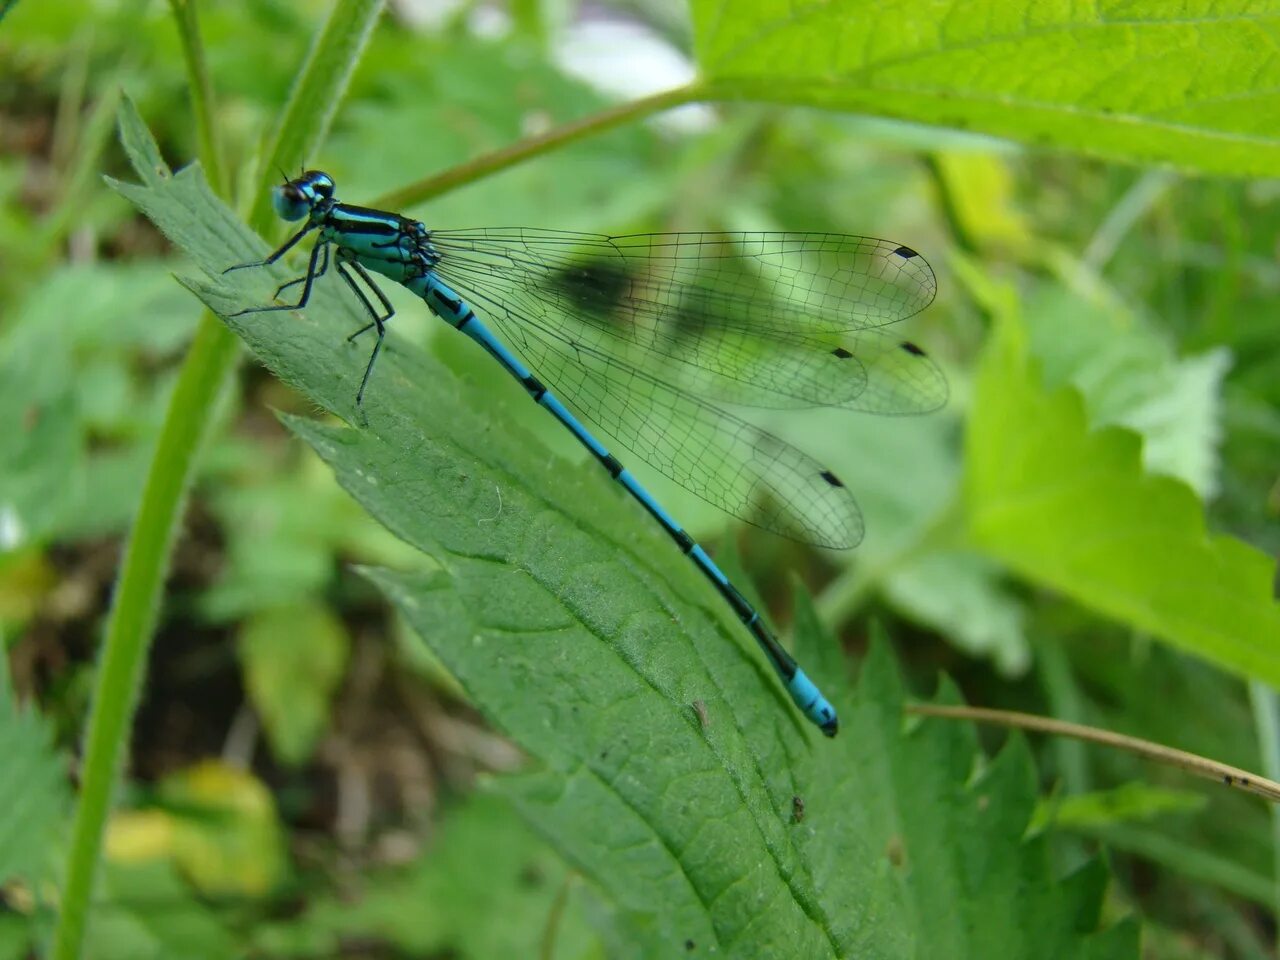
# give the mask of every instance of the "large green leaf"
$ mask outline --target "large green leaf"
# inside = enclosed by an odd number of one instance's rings
[[[629,664],[585,624],[541,622],[531,626],[525,597],[496,609],[497,580],[513,576],[493,567],[490,582],[473,570],[446,577],[380,573],[376,577],[494,719],[545,765],[545,770],[504,780],[504,787],[532,823],[614,902],[630,943],[642,944],[641,955],[705,954],[750,957],[1116,957],[1136,955],[1136,930],[1127,926],[1096,934],[1105,873],[1096,865],[1056,883],[1045,838],[1023,839],[1035,802],[1034,773],[1020,738],[975,778],[976,744],[972,731],[940,723],[904,724],[899,685],[883,644],[877,645],[856,691],[836,688],[845,727],[837,743],[806,749],[779,737],[765,715],[742,727],[742,705],[709,698],[714,687],[698,673],[682,678],[688,693],[704,693],[707,722],[652,682],[671,673],[665,654],[652,668]],[[799,617],[807,644],[829,646],[805,605]]]
[[[997,325],[979,374],[968,434],[965,484],[971,537],[980,549],[1037,583],[1060,590],[1084,604],[1243,675],[1280,685],[1280,611],[1271,591],[1276,561],[1244,543],[1207,532],[1202,507],[1189,487],[1176,479],[1144,473],[1139,436],[1116,426],[1091,431],[1079,393],[1070,386],[1047,392],[1029,356],[1025,330],[1012,292],[988,290]]]
[[[1280,112],[1280,66],[1272,55],[1280,28],[1280,3],[1221,4],[1215,0],[1104,0],[1098,4],[1053,0],[963,0],[797,3],[787,0],[693,0],[697,54],[706,81],[715,95],[809,104],[965,129],[1126,160],[1163,161],[1216,173],[1273,177],[1280,168],[1280,136],[1272,119]]]
[[[289,425],[330,463],[344,487],[392,531],[433,558],[429,572],[371,573],[490,719],[538,761],[539,770],[506,783],[530,821],[611,900],[628,943],[652,956],[802,957],[1122,957],[1136,955],[1136,928],[1129,924],[1096,934],[1105,872],[1095,863],[1065,881],[1054,876],[1045,842],[1023,838],[1036,801],[1033,769],[1019,738],[977,777],[975,736],[965,727],[935,720],[904,725],[901,690],[883,644],[854,692],[846,686],[833,642],[819,635],[807,605],[801,611],[805,653],[845,715],[845,733],[830,743],[797,715],[771,671],[716,595],[648,518],[599,469],[577,470],[512,429],[493,383],[462,382],[422,352],[405,351],[394,337],[368,394],[363,418],[353,407],[366,353],[343,342],[364,320],[345,288],[321,283],[308,310],[231,318],[230,324],[260,358],[319,405],[361,426],[289,418]],[[197,169],[168,176],[138,164],[145,186],[118,186],[211,276],[187,284],[221,316],[266,299],[288,269],[220,275],[225,266],[261,255],[264,247],[211,195]]]

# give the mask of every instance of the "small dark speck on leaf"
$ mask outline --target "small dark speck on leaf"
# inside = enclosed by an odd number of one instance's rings
[[[901,838],[895,835],[891,837],[886,845],[885,853],[887,858],[892,865],[896,867],[901,867],[905,859],[905,850],[902,843]]]
[[[805,813],[805,806],[803,798],[798,795],[793,795],[792,800],[792,821],[797,824],[803,821]]]

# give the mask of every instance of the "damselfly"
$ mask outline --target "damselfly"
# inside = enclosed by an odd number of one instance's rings
[[[317,234],[305,275],[276,289],[303,286],[297,303],[250,308],[238,314],[305,308],[315,281],[332,266],[367,311],[371,321],[348,339],[377,332],[356,398],[361,405],[394,310],[369,271],[408,287],[440,318],[478,343],[578,440],[661,525],[716,588],[757,641],[800,710],[830,736],[837,732],[837,713],[768,629],[761,615],[692,538],[547,386],[560,390],[570,405],[664,475],[737,517],[788,537],[826,547],[851,548],[863,538],[862,516],[853,497],[833,472],[789,444],[721,408],[720,403],[776,408],[835,406],[883,414],[923,413],[939,408],[948,394],[944,375],[920,347],[877,329],[920,312],[935,296],[935,276],[913,248],[872,238],[820,233],[673,233],[613,237],[521,228],[437,231],[394,213],[339,203],[329,175],[312,170],[275,188],[273,201],[281,218],[307,223],[268,258],[230,269],[273,264],[311,232]],[[492,321],[515,352],[490,332],[476,310]]]

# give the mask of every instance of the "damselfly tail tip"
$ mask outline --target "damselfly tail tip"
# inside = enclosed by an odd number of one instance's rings
[[[821,725],[821,730],[827,737],[832,738],[836,736],[838,732],[839,726],[838,718],[834,715]]]

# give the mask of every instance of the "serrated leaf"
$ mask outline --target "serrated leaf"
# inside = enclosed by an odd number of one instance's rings
[[[1164,335],[1135,316],[1082,265],[1063,254],[1048,257],[1065,282],[1040,286],[1025,310],[1031,352],[1043,363],[1045,383],[1052,387],[1069,381],[1084,395],[1093,426],[1122,425],[1143,435],[1143,463],[1151,471],[1181,478],[1207,500],[1217,489],[1218,447],[1222,439],[1221,382],[1231,365],[1230,353],[1222,347],[1197,356],[1179,358]]]
[[[119,109],[119,130],[122,145],[135,168],[141,174],[145,170],[146,176],[165,177],[170,176],[170,170],[163,158],[154,137],[142,119],[132,98],[126,95],[122,97]]]
[[[52,747],[53,732],[41,715],[30,708],[20,708],[14,700],[6,655],[0,649],[0,758],[0,810],[4,811],[0,819],[0,886],[15,877],[44,880],[50,844],[70,804],[65,764]]]
[[[503,786],[533,823],[614,901],[631,942],[652,957],[686,952],[756,957],[914,957],[1135,956],[1135,932],[1081,936],[1096,929],[1105,873],[1096,869],[1063,885],[1054,884],[1046,843],[1023,838],[1036,798],[1029,756],[1019,740],[978,777],[971,777],[976,751],[972,730],[946,723],[903,724],[900,687],[882,644],[878,646],[852,699],[840,698],[846,728],[836,743],[811,753],[790,751],[788,771],[769,766],[756,743],[767,731],[751,730],[743,757],[736,728],[725,731],[726,707],[704,700],[706,727],[696,711],[642,686],[619,692],[609,706],[591,702],[560,665],[537,667],[549,658],[567,659],[592,641],[588,633],[547,624],[543,632],[495,623],[488,590],[444,577],[381,573],[375,577],[454,669],[479,703],[549,769],[503,781]],[[559,710],[534,713],[515,691],[561,702]],[[806,605],[798,618],[803,634],[817,629]],[[645,723],[650,715],[672,712],[667,723]],[[557,652],[538,650],[551,641]]]
[[[1220,174],[1273,177],[1280,168],[1280,141],[1271,120],[1280,110],[1277,66],[1271,54],[1280,13],[1274,2],[1250,4],[1247,14],[1212,0],[1111,0],[1098,4],[1012,0],[797,4],[776,0],[694,0],[697,57],[709,87],[720,96],[809,104],[964,129],[1129,161],[1158,161]]]
[[[1033,581],[1062,591],[1086,605],[1241,674],[1280,686],[1280,607],[1271,596],[1275,561],[1236,539],[1208,534],[1200,502],[1186,485],[1170,478],[1143,473],[1140,437],[1119,427],[1090,430],[1080,395],[1070,387],[1047,392],[1027,352],[1026,335],[1011,291],[990,291],[997,324],[981,366],[968,433],[965,486],[971,538],[977,547]]]
[[[1098,878],[1056,886],[1042,844],[1021,839],[1035,802],[1034,777],[1019,740],[975,780],[973,732],[954,723],[924,722],[904,730],[899,684],[883,649],[867,671],[855,699],[834,675],[820,677],[846,712],[846,734],[829,743],[795,713],[772,673],[716,595],[662,533],[599,469],[580,470],[542,451],[505,421],[490,384],[462,383],[424,354],[405,351],[394,337],[380,364],[360,428],[289,418],[286,422],[332,466],[343,486],[392,531],[435,559],[433,573],[371,573],[486,714],[540,762],[541,770],[509,785],[527,817],[611,899],[632,943],[649,945],[651,955],[751,957],[904,957],[1133,956],[1137,941],[1129,933],[1092,940],[1079,931],[1097,927]],[[358,423],[353,400],[366,357],[342,340],[365,321],[345,290],[322,283],[306,313],[256,315],[228,321],[260,358],[317,403]],[[220,277],[222,267],[260,255],[263,248],[212,197],[195,169],[122,190],[215,277],[187,285],[223,316],[268,297],[287,269]]]

